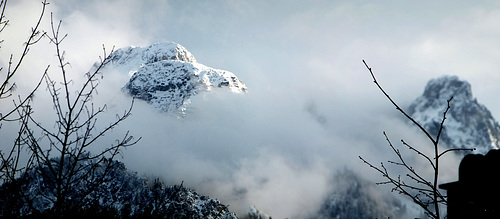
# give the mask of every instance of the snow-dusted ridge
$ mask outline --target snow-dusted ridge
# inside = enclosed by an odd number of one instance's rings
[[[81,179],[65,190],[66,202],[65,218],[82,218],[94,216],[112,218],[206,218],[237,219],[236,214],[229,211],[228,207],[218,200],[197,193],[193,190],[180,185],[172,186],[166,186],[160,179],[150,179],[137,176],[137,173],[128,171],[123,163],[116,161],[111,161],[111,163],[104,165],[96,163],[88,166],[93,170],[89,176],[87,169],[78,172],[75,178]],[[54,188],[54,182],[50,180],[52,176],[48,164],[32,168],[13,182],[0,185],[0,218],[49,218],[53,217],[53,209],[57,194]],[[93,182],[101,176],[103,180],[96,188]],[[85,160],[80,162],[96,162],[91,160]],[[56,165],[54,162],[49,165]]]
[[[140,69],[143,65],[147,65],[162,60],[176,60],[186,62],[196,63],[197,62],[194,56],[189,51],[179,44],[171,42],[167,42],[163,43],[155,43],[147,47],[143,47],[131,46],[115,50],[109,57],[109,63],[103,68],[104,70],[112,68],[121,72],[126,72],[131,76]]]
[[[190,97],[201,92],[205,92],[220,88],[227,88],[230,92],[237,93],[247,93],[247,86],[241,81],[231,72],[213,68],[198,63],[193,55],[181,45],[171,42],[156,43],[146,47],[128,47],[116,50],[109,57],[109,62],[103,67],[103,71],[113,70],[125,73],[131,76],[129,81],[122,89],[132,96],[142,100],[146,101],[162,112],[184,113],[190,103]]]
[[[443,118],[443,113],[447,106],[447,101],[453,97],[450,103],[450,109],[447,115],[442,136],[440,141],[451,148],[477,148],[476,153],[486,154],[490,149],[498,149],[500,145],[500,126],[485,106],[479,103],[472,95],[471,85],[466,81],[460,79],[456,76],[444,76],[439,78],[430,80],[427,85],[423,94],[412,103],[408,110],[410,115],[434,136],[437,134],[441,122]]]

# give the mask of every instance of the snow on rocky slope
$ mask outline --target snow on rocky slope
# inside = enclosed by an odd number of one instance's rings
[[[466,81],[460,79],[456,76],[445,76],[429,81],[422,95],[415,100],[410,106],[408,110],[410,115],[434,136],[436,136],[443,118],[443,114],[447,106],[447,101],[452,97],[450,104],[450,109],[445,120],[443,133],[441,137],[441,142],[448,147],[453,148],[477,148],[476,153],[486,154],[491,149],[495,149],[499,148],[500,142],[500,126],[485,106],[481,104],[473,97],[470,84]]]
[[[105,217],[110,218],[212,218],[237,219],[235,213],[229,211],[227,206],[223,204],[218,200],[197,193],[193,190],[186,188],[181,185],[175,186],[166,186],[161,180],[138,177],[136,173],[128,171],[123,163],[111,160],[110,169],[106,171],[106,167],[98,164],[92,165],[89,171],[79,171],[74,178],[79,179],[74,186],[69,187],[65,190],[66,202],[65,218]],[[55,215],[53,209],[56,199],[55,182],[47,164],[33,169],[14,181],[0,185],[0,218],[50,218]],[[93,182],[97,179],[103,179],[99,185]],[[53,161],[50,165],[57,165]],[[96,162],[94,161],[81,161],[85,162]],[[88,174],[91,170],[93,174]]]
[[[414,212],[403,202],[395,197],[392,193],[385,193],[376,185],[372,182],[365,179],[350,169],[345,169],[338,172],[333,179],[332,184],[334,188],[332,192],[326,197],[320,209],[317,213],[309,218],[314,219],[345,218],[410,218],[409,215],[414,216]]]
[[[103,72],[111,70],[122,72],[129,75],[130,79],[123,89],[127,93],[136,98],[146,101],[162,112],[170,112],[184,114],[190,102],[190,97],[200,93],[210,91],[214,89],[225,88],[234,93],[247,93],[247,86],[232,73],[228,71],[212,68],[198,63],[193,55],[181,45],[171,42],[164,43],[156,43],[146,47],[128,47],[116,50],[110,56],[109,61],[103,68]]]

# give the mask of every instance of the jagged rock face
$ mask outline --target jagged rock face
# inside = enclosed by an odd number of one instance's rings
[[[128,47],[119,49],[115,51],[111,54],[109,58],[111,62],[114,67],[120,66],[124,69],[128,68],[131,71],[136,71],[142,66],[140,65],[145,65],[163,60],[174,60],[186,62],[197,62],[194,56],[182,46],[175,43],[168,42],[166,43],[156,43],[144,48],[138,47]]]
[[[272,219],[272,217],[256,208],[255,206],[250,206],[247,219]]]
[[[445,121],[444,128],[440,142],[450,148],[477,148],[476,153],[486,154],[490,149],[495,149],[499,148],[500,142],[500,127],[497,121],[493,117],[488,109],[483,105],[478,103],[476,99],[472,96],[471,86],[467,81],[461,80],[455,76],[445,76],[440,78],[429,81],[422,96],[417,98],[410,106],[408,111],[411,116],[425,128],[429,131],[432,136],[436,136],[443,118],[443,114],[446,109],[448,100],[453,97],[450,103],[450,108]]]
[[[163,112],[184,113],[190,102],[190,97],[199,93],[210,91],[214,89],[225,88],[234,93],[247,93],[247,86],[232,73],[228,71],[211,68],[197,62],[192,54],[179,44],[169,42],[167,43],[157,43],[145,48],[137,47],[128,47],[114,51],[110,56],[110,62],[105,65],[104,70],[109,69],[114,69],[122,72],[127,73],[131,76],[129,82],[124,86],[123,90],[132,96],[148,102],[156,108]]]

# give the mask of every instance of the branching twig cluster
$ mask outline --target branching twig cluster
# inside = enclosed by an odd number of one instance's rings
[[[398,161],[388,161],[389,164],[402,167],[406,170],[407,174],[403,177],[400,175],[395,176],[390,174],[383,162],[379,167],[372,164],[360,156],[359,158],[366,164],[380,173],[387,181],[381,182],[376,184],[389,184],[393,186],[392,191],[397,192],[408,197],[423,209],[426,215],[432,218],[440,218],[440,212],[439,210],[440,204],[446,205],[447,201],[447,197],[441,193],[438,188],[439,166],[439,159],[445,154],[452,151],[467,150],[474,150],[472,149],[450,149],[440,152],[439,147],[439,142],[444,126],[447,114],[450,108],[450,103],[454,97],[451,97],[447,102],[447,107],[444,111],[439,130],[435,138],[420,124],[403,110],[390,96],[382,87],[378,82],[372,70],[363,59],[364,65],[369,71],[375,83],[379,89],[391,103],[395,106],[398,111],[419,128],[421,132],[425,134],[432,143],[434,153],[430,155],[424,153],[403,140],[400,140],[404,146],[428,162],[434,172],[432,180],[428,180],[420,173],[409,164],[399,150],[394,146],[385,132],[384,135],[388,144],[397,157]]]
[[[0,129],[2,126],[2,122],[13,122],[17,121],[21,124],[19,134],[15,140],[12,147],[6,152],[0,150],[0,183],[13,181],[20,171],[26,170],[31,165],[20,165],[20,158],[22,150],[21,146],[25,140],[20,133],[22,133],[24,128],[23,124],[27,123],[26,116],[32,113],[30,100],[31,101],[35,93],[42,84],[48,70],[48,66],[44,71],[35,87],[25,96],[15,96],[14,92],[17,86],[13,76],[19,75],[19,70],[28,54],[31,47],[40,41],[43,37],[45,32],[39,29],[46,10],[47,2],[43,0],[41,12],[35,24],[31,29],[28,38],[24,44],[19,57],[15,59],[13,54],[10,55],[9,61],[7,67],[0,67],[0,100],[3,106],[5,107],[9,101],[13,101],[12,108],[4,108],[0,112]],[[7,0],[0,0],[0,34],[5,31],[9,21],[5,16],[7,5]],[[0,47],[4,41],[0,39]],[[2,145],[8,142],[0,142]]]
[[[101,58],[100,65],[91,72],[86,72],[83,85],[76,85],[67,71],[69,63],[65,59],[65,52],[60,47],[67,35],[60,34],[62,21],[55,23],[51,15],[51,30],[47,32],[39,30],[48,3],[43,1],[41,14],[36,24],[31,30],[20,57],[15,63],[11,54],[7,71],[0,67],[0,71],[6,73],[0,82],[0,101],[4,102],[10,99],[14,102],[13,107],[4,112],[0,112],[0,122],[10,122],[15,121],[19,123],[18,133],[11,150],[6,152],[0,151],[0,185],[4,184],[15,185],[17,181],[31,172],[35,171],[44,178],[37,191],[20,191],[15,201],[22,200],[29,208],[33,209],[33,200],[42,198],[46,202],[50,202],[53,207],[50,211],[57,217],[64,217],[64,213],[79,206],[83,206],[85,198],[103,184],[114,165],[113,159],[119,155],[121,149],[135,144],[141,139],[135,139],[127,132],[108,147],[99,150],[97,145],[102,137],[130,116],[134,101],[130,105],[122,114],[116,115],[116,119],[106,126],[97,121],[106,110],[106,105],[95,107],[93,99],[96,94],[102,67],[109,62],[108,55],[103,47],[104,54]],[[39,42],[43,38],[48,39],[54,46],[58,63],[57,70],[60,80],[55,80],[49,73],[49,66],[46,68],[36,86],[27,96],[14,98],[13,93],[15,89],[14,75],[18,73],[21,65],[28,53],[30,47]],[[53,113],[56,117],[54,124],[44,124],[40,119],[39,115],[35,115],[31,104],[33,95],[44,82],[51,97],[52,108],[40,110],[45,114]],[[4,15],[6,8],[7,0],[0,0],[0,34],[8,23]],[[26,156],[26,161],[21,162],[20,156]],[[50,189],[49,193],[43,192]]]
[[[72,205],[79,205],[81,200],[89,194],[97,187],[102,184],[107,173],[112,166],[112,161],[119,153],[121,148],[130,146],[138,142],[128,132],[120,139],[110,146],[98,153],[93,155],[89,153],[90,148],[103,136],[131,115],[133,100],[130,108],[121,115],[117,115],[116,120],[98,131],[97,128],[98,116],[105,112],[106,106],[95,107],[92,101],[93,96],[96,92],[101,68],[109,61],[106,54],[98,67],[93,71],[85,74],[86,78],[82,86],[73,92],[73,83],[66,70],[68,65],[64,57],[65,53],[61,49],[61,44],[67,35],[60,36],[61,21],[56,25],[51,18],[52,34],[46,34],[47,38],[54,44],[59,64],[58,68],[63,82],[57,82],[48,75],[45,78],[47,89],[52,98],[53,109],[57,117],[54,125],[45,125],[39,122],[30,114],[28,115],[30,128],[26,128],[24,134],[29,141],[28,146],[33,155],[34,163],[45,167],[41,174],[51,179],[46,186],[55,189],[55,196],[49,200],[54,203],[53,212],[60,216]],[[79,189],[77,195],[70,195],[70,191],[74,193],[75,187],[81,184],[81,180],[86,180],[86,186]],[[39,130],[43,133],[40,137],[36,137],[33,127]],[[96,174],[96,169],[103,170]]]

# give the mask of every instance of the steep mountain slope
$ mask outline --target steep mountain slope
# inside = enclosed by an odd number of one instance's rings
[[[112,161],[112,166],[102,183],[90,193],[86,192],[88,188],[96,185],[91,182],[104,173],[104,169],[101,165],[97,165],[90,175],[87,171],[80,171],[81,176],[76,176],[80,178],[78,186],[70,187],[66,192],[68,202],[64,218],[100,217],[115,218],[215,218],[236,219],[235,213],[229,212],[227,207],[217,200],[198,194],[194,191],[181,186],[166,186],[159,180],[149,180],[138,176],[134,173],[127,171],[123,163]],[[15,181],[0,186],[0,218],[22,217],[49,218],[55,214],[52,210],[56,196],[52,178],[47,165],[43,165],[31,170]]]
[[[384,190],[379,190],[379,187],[372,182],[364,179],[350,169],[345,169],[337,173],[332,182],[334,188],[330,194],[325,199],[320,209],[317,214],[310,217],[317,219],[340,218],[408,218],[419,214],[408,207],[405,203],[398,199],[391,193],[384,192]]]
[[[435,137],[439,129],[448,100],[453,97],[450,103],[450,109],[447,115],[441,139],[442,144],[452,148],[477,148],[476,153],[486,154],[491,149],[499,148],[500,142],[500,126],[485,106],[479,103],[472,95],[471,86],[467,81],[461,80],[455,76],[445,76],[429,81],[422,95],[413,102],[408,109],[408,113]]]
[[[132,96],[142,100],[146,101],[162,112],[184,113],[190,102],[190,97],[201,92],[205,92],[220,88],[225,88],[234,93],[247,93],[247,86],[232,73],[228,71],[211,68],[197,62],[193,55],[182,46],[172,42],[157,43],[144,48],[140,47],[129,47],[116,50],[109,56],[110,62],[103,67],[103,72],[112,70],[122,72],[131,76],[129,82],[124,86],[123,90]]]

